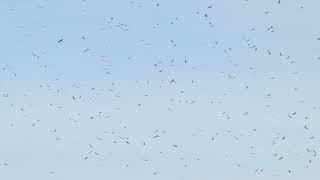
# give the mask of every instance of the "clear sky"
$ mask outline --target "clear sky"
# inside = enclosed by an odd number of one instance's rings
[[[17,180],[25,179],[42,180],[132,179],[137,180],[164,179],[168,180],[257,179],[319,179],[320,162],[318,157],[320,132],[319,82],[320,78],[320,26],[318,22],[320,2],[313,0],[236,0],[138,0],[29,0],[0,0],[0,40],[0,70],[0,179]]]

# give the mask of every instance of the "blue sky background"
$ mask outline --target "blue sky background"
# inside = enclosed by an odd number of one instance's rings
[[[320,26],[318,22],[320,2],[312,0],[292,0],[255,1],[208,0],[190,1],[153,0],[149,1],[71,0],[41,1],[1,0],[0,5],[0,20],[2,24],[0,31],[0,117],[0,179],[7,179],[134,179],[203,180],[222,179],[318,179],[320,163],[317,153],[319,148],[319,118],[320,39]]]

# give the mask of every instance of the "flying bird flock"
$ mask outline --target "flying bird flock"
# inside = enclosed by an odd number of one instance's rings
[[[320,161],[319,157],[320,147],[320,26],[318,22],[320,2],[304,0],[265,0],[261,1],[245,0],[202,0],[198,1],[142,0],[101,1],[97,0],[41,0],[33,1],[3,0],[0,4],[1,35],[0,74],[0,137],[1,141],[0,156],[0,179],[18,180],[22,179],[45,180],[75,179],[80,180],[94,179],[173,180],[249,180],[320,179]]]

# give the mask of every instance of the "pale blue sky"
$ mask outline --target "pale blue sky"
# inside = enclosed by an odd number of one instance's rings
[[[318,179],[320,164],[318,156],[320,101],[319,70],[320,26],[318,22],[320,2],[313,0],[270,1],[192,0],[183,1],[155,0],[126,1],[94,0],[40,0],[36,1],[0,0],[0,19],[2,23],[0,30],[0,111],[1,115],[0,128],[0,179],[66,180],[73,179],[137,179],[200,180],[223,179]]]

